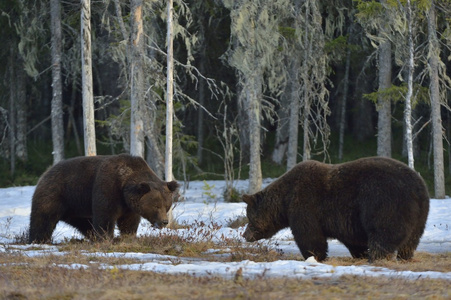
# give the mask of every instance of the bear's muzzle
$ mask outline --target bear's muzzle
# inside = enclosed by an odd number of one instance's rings
[[[248,227],[250,226],[248,226],[243,234],[243,236],[247,242],[254,242],[258,239],[255,238],[254,232]]]

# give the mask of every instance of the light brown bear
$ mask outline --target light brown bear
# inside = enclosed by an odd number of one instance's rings
[[[39,180],[32,199],[29,234],[29,243],[51,243],[52,234],[58,222],[63,221],[73,226],[86,237],[91,239],[102,238],[113,238],[116,223],[121,234],[136,234],[142,216],[157,227],[162,227],[168,224],[167,213],[171,207],[173,199],[178,193],[178,182],[165,182],[160,180],[143,159],[125,154],[119,155],[78,157],[61,161],[46,171]]]
[[[248,226],[243,235],[248,242],[265,238],[269,238],[283,228],[290,227],[296,243],[305,259],[313,255],[318,261],[326,260],[328,251],[327,238],[336,239],[347,247],[354,258],[368,258],[369,262],[379,259],[388,258],[396,252],[399,259],[406,260],[412,258],[424,230],[429,210],[429,195],[423,179],[414,171],[401,162],[389,158],[371,157],[336,165],[326,164],[315,161],[302,162],[273,182],[261,191],[253,195],[244,195],[243,200],[247,205]]]

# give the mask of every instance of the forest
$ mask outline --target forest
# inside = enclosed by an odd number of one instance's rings
[[[249,178],[249,193],[259,190],[264,177],[277,177],[300,161],[311,159],[334,163],[375,155],[391,157],[405,162],[420,173],[427,182],[431,197],[444,198],[450,187],[451,161],[450,157],[451,119],[449,104],[451,100],[451,0],[320,0],[183,0],[64,0],[0,0],[0,87],[0,186],[32,185],[49,166],[63,159],[81,155],[130,153],[144,157],[155,172],[162,178],[170,173],[179,181],[210,179],[225,179],[229,185],[236,179]],[[172,147],[168,159],[168,143]]]

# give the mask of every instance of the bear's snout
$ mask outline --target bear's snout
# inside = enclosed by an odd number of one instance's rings
[[[253,242],[257,240],[254,235],[254,234],[249,228],[248,226],[247,228],[243,234],[243,236],[247,242]]]
[[[158,228],[162,228],[167,226],[169,222],[168,222],[167,218],[166,220],[162,220],[154,223],[154,226]]]

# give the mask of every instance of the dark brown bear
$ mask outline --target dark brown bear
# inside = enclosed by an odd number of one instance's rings
[[[306,161],[299,164],[256,194],[243,196],[243,200],[247,203],[247,216],[250,222],[243,236],[248,242],[270,237],[283,228],[290,227],[296,242],[304,258],[313,256],[319,261],[326,259],[328,250],[327,238],[337,239],[346,246],[354,258],[367,258],[371,262],[378,259],[388,258],[396,252],[399,259],[407,260],[411,258],[424,231],[429,209],[429,195],[424,182],[418,174],[404,164],[393,159],[373,157],[335,165],[326,164],[314,161]]]
[[[66,160],[53,166],[42,175],[38,183],[32,199],[29,234],[29,243],[47,243],[51,241],[52,234],[59,220],[63,221],[73,226],[88,238],[113,238],[116,223],[121,234],[136,234],[142,216],[158,228],[168,224],[167,213],[171,206],[173,197],[178,193],[178,183],[174,181],[170,182],[165,182],[159,179],[142,158],[121,154],[122,155],[79,157]]]

